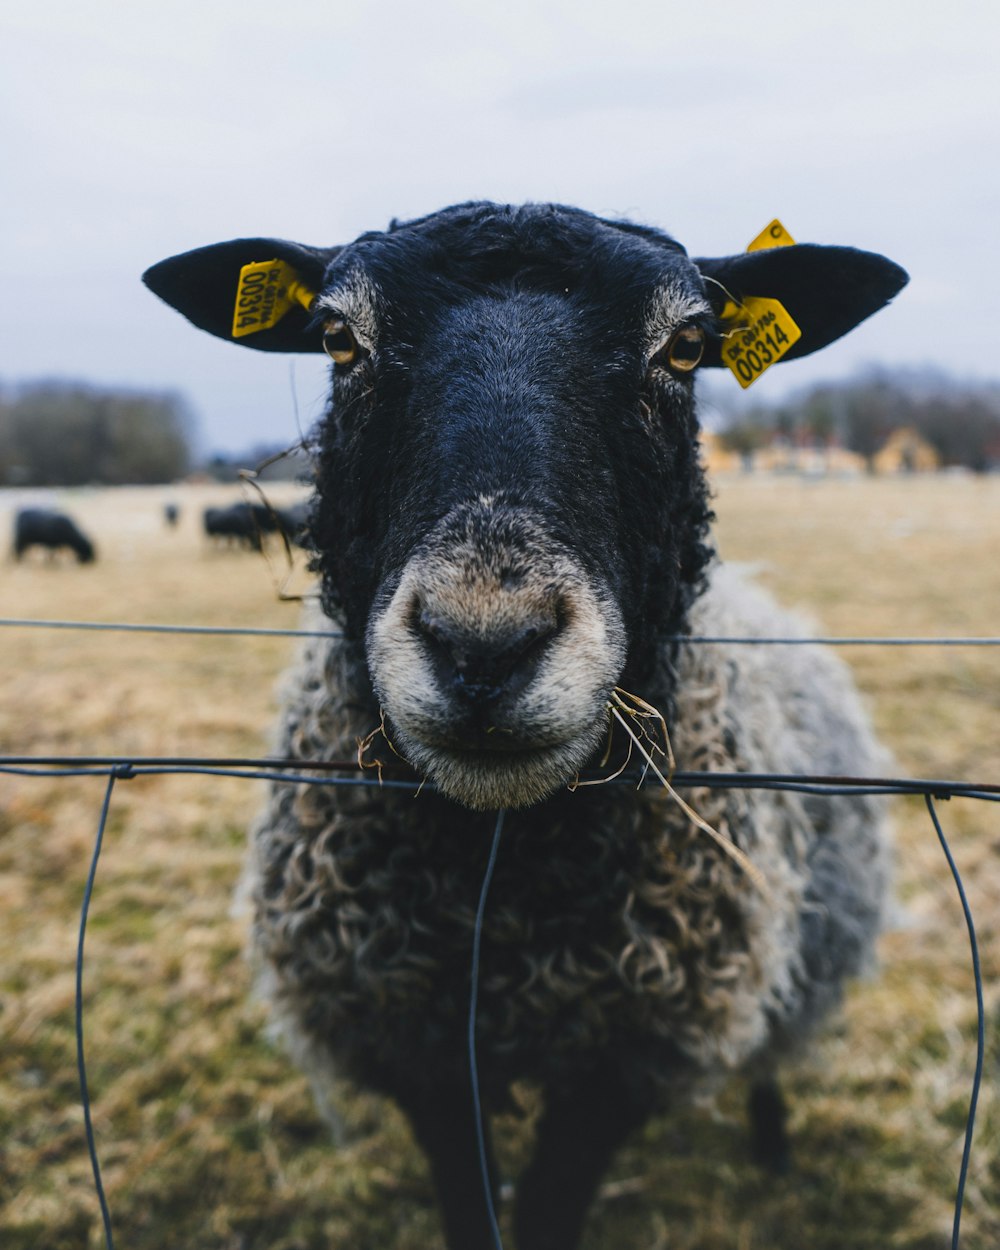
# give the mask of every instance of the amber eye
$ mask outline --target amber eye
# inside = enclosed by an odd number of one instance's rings
[[[324,324],[322,343],[325,351],[335,364],[342,366],[347,366],[353,363],[359,352],[358,344],[351,330],[341,319],[328,321]]]
[[[676,372],[690,372],[700,363],[705,349],[705,335],[703,330],[696,326],[688,325],[677,330],[665,348],[660,354],[670,368]]]

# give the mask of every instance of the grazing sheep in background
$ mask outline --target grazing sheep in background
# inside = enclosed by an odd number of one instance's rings
[[[175,528],[179,522],[180,514],[180,507],[175,503],[165,503],[163,509],[164,521],[169,528]]]
[[[208,538],[221,540],[225,545],[234,544],[239,547],[244,547],[260,552],[263,547],[263,534],[273,528],[267,508],[259,508],[267,520],[262,520],[258,513],[258,506],[245,503],[237,503],[224,508],[209,507],[204,510],[203,517],[204,532]]]
[[[720,365],[736,301],[778,299],[801,330],[788,359],[820,348],[884,305],[907,279],[888,259],[847,248],[798,245],[698,261],[662,232],[557,206],[463,205],[325,250],[268,239],[236,240],[163,261],[144,276],[148,286],[205,330],[267,351],[327,351],[333,360],[331,405],[317,432],[317,491],[310,522],[326,622],[344,636],[309,642],[288,688],[277,753],[305,760],[345,758],[376,727],[435,789],[420,794],[277,784],[253,839],[254,940],[266,987],[294,1049],[317,1071],[342,1073],[399,1101],[428,1157],[451,1250],[475,1250],[494,1244],[480,1179],[465,1033],[474,920],[494,808],[518,809],[508,815],[484,921],[477,1018],[480,1085],[487,1108],[504,1107],[512,1081],[534,1082],[545,1098],[533,1159],[518,1182],[515,1226],[519,1250],[571,1250],[612,1153],[651,1115],[743,1068],[752,1076],[751,1130],[766,1162],[784,1163],[783,1111],[773,1074],[779,1058],[802,1042],[867,956],[880,923],[887,873],[886,831],[875,800],[696,788],[688,796],[702,817],[753,861],[761,885],[660,791],[609,785],[569,790],[579,771],[601,762],[615,688],[635,692],[664,713],[681,770],[867,773],[882,763],[843,666],[819,650],[676,643],[677,634],[766,635],[795,629],[773,603],[714,562],[692,390],[695,365]],[[269,276],[263,298],[240,275],[250,261]],[[620,732],[607,771],[623,760]]]
[[[283,510],[263,503],[238,502],[225,508],[208,507],[204,510],[203,524],[206,535],[210,538],[220,539],[228,544],[231,539],[239,546],[243,546],[262,552],[265,536],[282,532],[290,541],[302,545],[308,518],[300,511],[298,506]]]
[[[15,517],[13,547],[14,558],[19,561],[27,550],[33,546],[45,547],[53,555],[59,548],[69,548],[74,552],[79,563],[93,562],[96,558],[96,551],[93,543],[68,515],[53,510],[32,508],[20,510]]]

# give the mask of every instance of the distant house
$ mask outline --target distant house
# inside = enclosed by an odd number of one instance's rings
[[[801,466],[800,471],[808,474],[817,475],[852,476],[864,472],[864,457],[837,444],[832,444],[827,446],[812,449],[805,464]]]
[[[719,435],[711,431],[702,429],[700,438],[702,451],[702,460],[710,476],[722,473],[736,472],[749,467],[745,462],[745,457],[724,447]]]
[[[757,466],[766,471],[812,477],[853,475],[861,472],[865,466],[861,457],[833,442],[821,442],[804,435],[795,439],[779,436],[774,438],[770,444],[758,453]]]
[[[940,466],[940,457],[931,444],[918,432],[910,427],[900,427],[893,432],[873,458],[873,470],[879,474],[891,474],[936,471]]]
[[[823,443],[804,434],[795,438],[773,433],[765,434],[760,445],[743,453],[726,449],[723,438],[710,431],[702,431],[703,461],[709,474],[758,471],[762,473],[795,475],[812,477],[857,475],[865,470],[864,458],[834,442]]]

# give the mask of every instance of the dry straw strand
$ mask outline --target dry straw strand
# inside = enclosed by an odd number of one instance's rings
[[[258,534],[261,539],[261,553],[269,569],[278,600],[282,602],[304,602],[318,600],[319,594],[315,591],[293,593],[288,589],[296,571],[294,554],[288,536],[280,522],[279,514],[259,481],[259,474],[270,465],[301,449],[308,452],[307,444],[303,441],[269,457],[255,469],[240,468],[238,476],[241,488],[246,496],[252,490],[256,492],[272,519],[277,523],[275,532],[281,537],[286,566],[284,573],[278,573],[258,525]]]
[[[382,772],[385,762],[377,757],[370,760],[366,759],[367,752],[376,738],[381,736],[393,754],[405,764],[409,766],[408,762],[395,747],[388,734],[386,729],[384,709],[379,708],[380,722],[365,738],[358,740],[357,761],[359,767],[363,770],[377,769],[378,783],[382,784]],[[421,782],[417,792],[422,788],[426,781],[426,776]]]
[[[610,713],[621,725],[669,795],[694,825],[712,838],[716,843],[743,871],[763,895],[770,895],[765,878],[743,851],[704,820],[677,792],[663,773],[613,701],[609,701],[608,708]],[[652,709],[656,716],[663,719]],[[669,757],[672,763],[672,752]]]

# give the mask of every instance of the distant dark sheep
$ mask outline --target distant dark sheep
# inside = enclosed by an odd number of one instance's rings
[[[75,553],[80,563],[88,563],[96,560],[96,550],[92,542],[68,515],[53,510],[39,509],[22,509],[15,516],[13,551],[15,559],[19,560],[31,546],[42,546],[52,553],[61,548],[69,548]]]
[[[225,508],[209,507],[204,510],[203,523],[205,534],[211,539],[218,539],[228,545],[232,544],[258,551],[263,549],[262,535],[273,531],[276,525],[268,509],[263,506],[240,502]]]
[[[271,239],[239,239],[168,259],[146,273],[147,285],[205,330],[264,351],[324,352],[332,358],[330,405],[316,432],[317,484],[309,531],[323,592],[312,626],[330,635],[308,642],[288,688],[276,754],[304,761],[344,759],[377,727],[431,786],[419,794],[277,783],[255,833],[249,881],[262,983],[296,1052],[320,1075],[341,1073],[398,1101],[428,1157],[451,1250],[482,1250],[495,1244],[480,1177],[466,1035],[476,912],[494,809],[509,809],[482,931],[476,1022],[480,1088],[487,1111],[508,1107],[513,1082],[528,1081],[543,1095],[534,1155],[518,1181],[514,1223],[518,1250],[574,1250],[588,1206],[616,1149],[653,1114],[704,1093],[738,1069],[752,1080],[751,1125],[761,1161],[782,1167],[786,1148],[775,1067],[810,1034],[869,956],[885,907],[889,857],[884,815],[877,800],[733,789],[688,791],[718,839],[650,787],[574,786],[580,769],[600,769],[613,717],[630,690],[663,712],[680,770],[878,775],[884,763],[844,666],[819,647],[757,648],[726,639],[794,633],[787,614],[715,559],[694,398],[696,370],[730,362],[746,381],[767,363],[809,354],[843,335],[899,292],[907,275],[887,258],[852,248],[799,244],[697,260],[661,231],[554,205],[465,204],[327,249]],[[759,877],[733,861],[738,846]]]
[[[178,505],[174,503],[165,503],[163,510],[164,520],[168,527],[173,528],[177,526],[180,516],[180,509]]]
[[[204,527],[206,536],[261,551],[265,537],[272,534],[283,534],[291,544],[308,547],[308,523],[309,505],[305,503],[280,508],[261,503],[240,502],[225,508],[207,508],[204,513]]]

